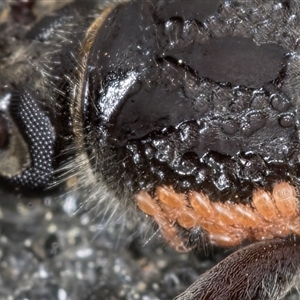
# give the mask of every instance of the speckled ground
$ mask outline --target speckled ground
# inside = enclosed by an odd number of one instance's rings
[[[0,197],[1,202],[0,219],[0,298],[4,300],[87,300],[105,299],[110,300],[117,299],[132,300],[139,299],[146,300],[171,299],[182,291],[194,281],[201,273],[210,268],[230,252],[208,246],[192,254],[181,254],[177,253],[164,244],[157,233],[151,238],[151,231],[148,226],[140,222],[131,222],[132,218],[117,219],[117,214],[109,221],[102,208],[89,209],[84,207],[77,211],[78,206],[82,200],[82,196],[76,192],[69,193],[62,196],[48,196],[44,198],[21,198],[17,196],[1,192]],[[299,293],[290,294],[286,299],[292,300],[299,299]]]

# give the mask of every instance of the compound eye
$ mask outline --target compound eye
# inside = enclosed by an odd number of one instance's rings
[[[5,93],[0,99],[0,103],[5,108],[0,116],[0,136],[3,141],[2,151],[0,151],[0,181],[8,187],[26,192],[43,189],[48,186],[51,177],[54,142],[54,133],[49,118],[39,106],[37,99],[32,92],[27,89],[20,88],[17,91]]]

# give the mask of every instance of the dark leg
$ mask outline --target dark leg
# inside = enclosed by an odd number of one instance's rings
[[[298,277],[300,266],[300,242],[299,237],[291,236],[287,239],[276,239],[268,241],[264,241],[253,244],[237,251],[222,261],[209,271],[200,276],[185,292],[175,298],[174,300],[228,300],[251,299],[269,299],[271,300],[280,299],[289,291],[292,286],[296,285],[296,280]]]

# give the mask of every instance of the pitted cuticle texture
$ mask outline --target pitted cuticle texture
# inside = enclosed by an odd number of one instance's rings
[[[245,204],[250,203],[253,190],[260,188],[271,190],[273,183],[284,180],[293,182],[298,180],[299,147],[297,94],[295,90],[298,64],[297,55],[296,37],[290,34],[297,26],[292,7],[284,3],[268,5],[258,2],[240,5],[230,2],[200,2],[193,2],[193,9],[184,6],[182,1],[159,3],[151,1],[138,2],[122,3],[113,10],[97,32],[86,62],[88,69],[82,83],[81,113],[85,146],[95,178],[100,177],[122,195],[126,190],[133,195],[142,190],[154,191],[158,185],[170,185],[178,192],[200,191],[209,195],[213,201],[239,201]],[[256,14],[262,8],[264,13]]]

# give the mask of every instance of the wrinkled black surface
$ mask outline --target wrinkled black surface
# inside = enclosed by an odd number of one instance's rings
[[[182,6],[180,1],[155,7],[155,1],[124,3],[112,11],[98,32],[88,57],[83,102],[84,129],[86,146],[95,173],[101,172],[110,184],[122,182],[121,194],[126,189],[133,193],[146,188],[151,189],[164,184],[173,185],[177,191],[186,192],[192,189],[205,192],[216,200],[234,200],[237,193],[247,203],[251,197],[253,189],[263,186],[269,189],[275,180],[292,180],[296,175],[294,159],[298,152],[297,121],[296,99],[287,96],[284,90],[286,69],[290,53],[271,39],[259,45],[251,38],[229,32],[219,32],[217,36],[205,33],[210,24],[203,22],[202,16],[191,13],[189,6]],[[203,8],[198,1],[198,10],[207,9],[207,13],[213,16],[226,9],[220,4],[214,3],[218,9],[212,14],[211,6]],[[278,151],[278,143],[288,151]],[[101,163],[101,157],[107,157],[108,161]],[[223,22],[229,22],[225,16]]]

